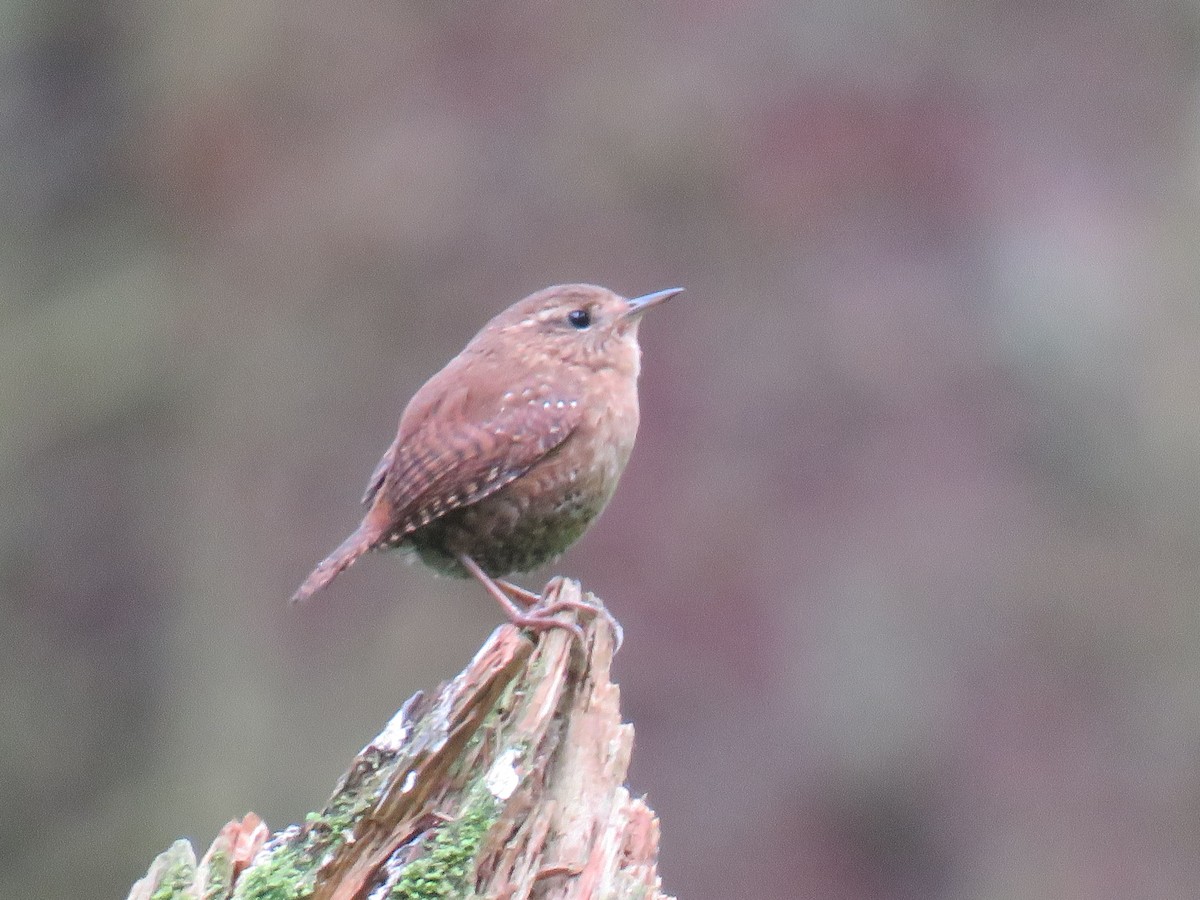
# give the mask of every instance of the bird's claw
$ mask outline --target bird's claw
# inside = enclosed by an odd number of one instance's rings
[[[560,576],[556,576],[549,581],[543,590],[540,603],[535,607],[536,615],[551,615],[558,612],[568,610],[580,611],[595,616],[603,616],[612,629],[614,636],[614,654],[621,648],[624,638],[624,630],[621,624],[602,602],[590,602],[586,600],[566,600],[559,598],[567,580]]]
[[[553,614],[559,610],[551,608],[545,608],[532,613],[525,614],[510,618],[514,625],[537,632],[541,632],[559,628],[570,631],[574,639],[578,640],[581,650],[586,651],[586,638],[583,630],[578,623],[558,618]]]

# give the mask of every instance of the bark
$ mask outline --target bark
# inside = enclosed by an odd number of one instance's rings
[[[610,680],[614,633],[604,616],[581,615],[586,647],[561,628],[533,637],[510,625],[500,626],[457,677],[430,695],[412,696],[384,728],[351,762],[324,810],[272,836],[254,813],[227,825],[198,863],[189,842],[180,840],[158,857],[130,894],[130,900],[166,900],[170,898],[265,900],[377,900],[407,898],[639,898],[665,900],[657,873],[659,821],[643,800],[631,797],[624,784],[633,741],[633,727],[619,720],[619,690]],[[552,599],[580,599],[578,583],[556,582]]]

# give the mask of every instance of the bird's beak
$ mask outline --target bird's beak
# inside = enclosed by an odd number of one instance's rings
[[[630,320],[636,319],[651,308],[658,305],[683,292],[684,288],[678,287],[663,290],[628,300],[628,308],[621,317]]]

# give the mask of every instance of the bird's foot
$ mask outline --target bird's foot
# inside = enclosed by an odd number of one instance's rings
[[[508,619],[516,626],[538,632],[548,631],[555,628],[559,628],[569,631],[578,642],[580,649],[586,653],[586,638],[582,627],[575,622],[559,618],[555,615],[561,609],[545,608],[535,612],[510,614]]]
[[[620,649],[624,639],[623,626],[601,602],[590,602],[583,600],[561,600],[559,596],[567,580],[561,576],[555,576],[546,585],[540,595],[505,579],[496,579],[497,584],[511,600],[524,605],[532,616],[548,615],[567,610],[582,611],[592,616],[602,615],[612,628],[614,635],[614,652]]]
[[[614,654],[621,648],[624,638],[623,626],[601,601],[590,602],[582,599],[561,599],[561,593],[568,580],[563,577],[555,576],[545,586],[535,609],[538,616],[568,610],[580,611],[593,616],[602,616],[611,627],[614,635]]]
[[[490,576],[467,554],[458,554],[458,560],[485,588],[502,607],[510,621],[519,627],[539,632],[559,628],[567,629],[579,642],[580,647],[586,654],[586,639],[582,628],[575,622],[556,618],[555,613],[579,605],[564,600],[559,607],[541,605],[542,596],[535,595],[506,581],[501,581]],[[521,609],[509,593],[514,590],[523,601],[531,597],[526,610]]]

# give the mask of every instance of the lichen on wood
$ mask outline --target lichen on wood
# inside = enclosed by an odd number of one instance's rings
[[[437,898],[637,898],[664,900],[657,871],[659,824],[652,810],[623,787],[633,742],[632,726],[620,722],[618,688],[609,680],[614,636],[605,616],[581,616],[586,642],[582,649],[565,628],[531,636],[508,624],[498,628],[461,673],[431,695],[415,694],[351,762],[324,810],[272,836],[254,814],[228,824],[198,864],[190,844],[179,840],[155,860],[146,877],[133,886],[129,900],[302,900],[433,900]],[[581,598],[577,582],[555,580],[548,600]]]

